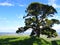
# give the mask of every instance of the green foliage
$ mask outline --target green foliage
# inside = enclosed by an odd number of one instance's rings
[[[56,37],[57,35],[56,30],[53,29],[49,27],[45,27],[41,30],[41,34],[44,34],[48,36],[49,37]]]
[[[23,27],[18,28],[17,32],[16,30],[17,33],[26,31],[27,29],[32,28],[32,32],[31,32],[30,36],[34,36],[36,33],[37,38],[38,36],[39,38],[40,34],[43,34],[48,35],[46,36],[50,38],[51,37],[56,37],[57,35],[56,30],[52,29],[53,25],[56,24],[60,24],[60,21],[56,19],[49,19],[51,20],[48,19],[50,15],[51,18],[55,13],[57,13],[56,9],[54,7],[47,5],[36,2],[31,3],[27,8],[26,11],[27,15],[22,18],[25,18],[25,26]],[[30,17],[29,18],[29,16],[30,16]],[[47,17],[48,17],[48,18],[47,19]]]

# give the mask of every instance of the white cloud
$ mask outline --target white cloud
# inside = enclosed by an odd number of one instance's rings
[[[55,4],[51,5],[56,8],[60,8],[60,5]]]
[[[13,6],[18,5],[16,6],[24,7],[26,5],[24,4],[13,3],[8,1],[3,1],[5,2],[0,2],[0,6]]]
[[[54,25],[53,29],[54,29],[58,32],[60,32],[60,25]]]
[[[18,6],[22,7],[26,5],[21,4]]]
[[[14,4],[6,2],[2,2],[1,4],[0,2],[0,6],[14,6]]]
[[[60,8],[60,5],[56,4],[56,0],[48,0],[48,4],[51,5],[56,8]]]

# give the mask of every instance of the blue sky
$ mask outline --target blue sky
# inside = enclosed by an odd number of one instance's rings
[[[24,26],[24,21],[23,16],[27,15],[26,14],[25,11],[28,5],[32,2],[39,2],[45,4],[51,5],[56,9],[58,13],[53,17],[51,18],[55,18],[60,20],[60,0],[43,0],[45,1],[41,0],[0,0],[0,32],[15,32],[16,31],[18,27]],[[53,28],[57,30],[57,32],[60,32],[59,29],[60,31],[60,25],[55,25]]]

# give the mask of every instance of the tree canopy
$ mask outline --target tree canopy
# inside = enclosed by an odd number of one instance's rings
[[[47,18],[53,17],[54,14],[57,13],[56,9],[52,6],[47,5],[36,2],[34,2],[30,4],[27,8],[25,12],[28,14],[22,18],[26,19],[25,20],[25,26],[23,27],[18,28],[18,31],[17,29],[16,33],[23,32],[30,28],[32,28],[32,32],[31,32],[30,36],[34,36],[34,35],[38,37],[40,37],[40,33],[41,34],[47,35],[47,37],[56,37],[57,35],[57,34],[56,30],[52,28],[54,24],[60,24],[60,21],[56,19],[49,19]]]

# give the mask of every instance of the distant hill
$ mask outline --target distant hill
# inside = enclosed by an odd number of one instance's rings
[[[31,33],[23,33],[25,32],[21,33],[18,33],[18,34],[14,32],[0,32],[0,35],[29,35]]]
[[[18,34],[15,32],[0,32],[0,35],[30,35],[30,33],[28,32],[18,33]],[[60,32],[57,34],[60,35]]]

